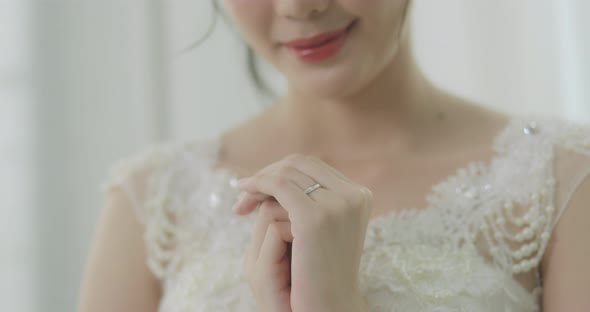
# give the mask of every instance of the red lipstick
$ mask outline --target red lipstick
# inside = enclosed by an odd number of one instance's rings
[[[346,42],[348,35],[356,23],[356,19],[344,28],[335,31],[322,33],[307,38],[297,39],[284,44],[288,49],[294,52],[298,59],[307,63],[315,63],[323,61],[337,54],[342,48]]]

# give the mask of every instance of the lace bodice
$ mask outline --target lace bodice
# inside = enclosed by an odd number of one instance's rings
[[[552,232],[572,193],[590,173],[590,129],[575,124],[551,119],[514,118],[496,137],[491,161],[474,161],[457,170],[455,174],[435,185],[427,196],[427,206],[390,213],[371,220],[368,227],[359,275],[361,290],[371,311],[538,311],[542,292],[539,265]],[[253,229],[256,213],[243,217],[236,216],[230,211],[238,193],[236,175],[229,171],[215,167],[220,145],[218,137],[185,142],[168,142],[155,145],[115,164],[103,189],[121,187],[130,198],[139,219],[145,227],[144,237],[148,256],[146,260],[153,274],[161,280],[163,289],[160,311],[255,311],[254,302],[242,273],[242,260]]]

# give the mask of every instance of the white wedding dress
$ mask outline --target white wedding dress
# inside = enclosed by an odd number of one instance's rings
[[[475,160],[434,186],[427,196],[427,207],[410,207],[400,212],[393,212],[371,220],[368,227],[359,275],[362,293],[371,311],[539,311],[542,291],[539,264],[555,225],[575,190],[590,173],[590,128],[559,120],[515,117],[496,137],[492,160]],[[237,176],[229,171],[216,167],[219,141],[219,137],[185,142],[168,142],[155,145],[115,164],[103,188],[121,187],[131,199],[138,217],[145,227],[144,237],[148,255],[146,260],[155,276],[161,280],[163,292],[159,310],[168,312],[255,311],[255,304],[242,273],[242,260],[253,229],[256,213],[243,217],[235,216],[230,210],[238,192],[236,186]]]

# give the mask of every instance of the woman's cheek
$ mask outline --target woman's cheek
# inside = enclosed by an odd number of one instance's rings
[[[261,40],[269,40],[270,29],[273,17],[272,12],[272,0],[226,0],[226,6],[230,13],[235,23],[239,26],[238,29],[243,35],[246,40],[255,46],[258,45]]]
[[[246,24],[258,22],[262,22],[266,20],[270,20],[272,17],[272,0],[226,0],[225,3],[226,8],[229,10],[233,18],[237,20],[241,21],[241,24]]]

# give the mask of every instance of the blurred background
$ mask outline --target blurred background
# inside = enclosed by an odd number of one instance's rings
[[[259,94],[247,76],[244,46],[232,25],[219,20],[210,38],[198,48],[186,53],[179,53],[205,34],[213,18],[211,2],[203,0],[84,0],[0,0],[0,277],[0,311],[74,311],[83,270],[102,203],[100,188],[112,163],[156,141],[209,137],[265,108],[270,101]],[[583,0],[445,0],[416,0],[412,30],[419,62],[430,78],[438,84],[484,105],[517,114],[544,114],[590,123],[590,22],[586,16],[590,9],[590,2]],[[282,78],[263,64],[264,76],[280,91],[284,86]]]

